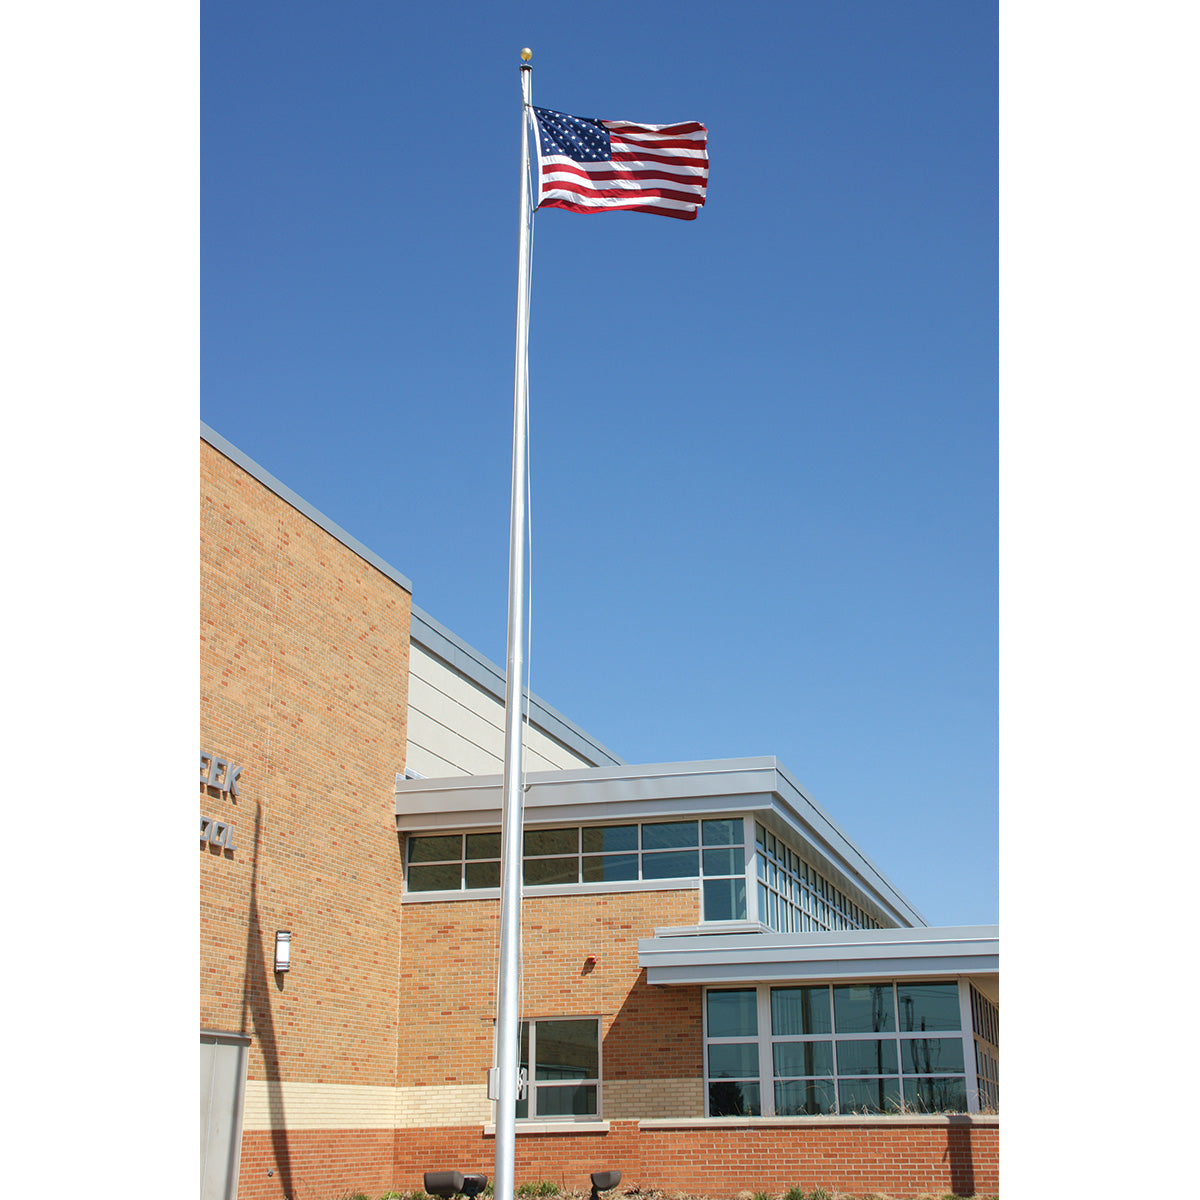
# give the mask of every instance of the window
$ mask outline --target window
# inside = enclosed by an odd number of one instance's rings
[[[879,928],[880,923],[801,858],[799,853],[760,824],[756,824],[756,860],[759,920],[777,932],[804,932],[820,930],[864,928]]]
[[[701,879],[704,921],[744,919],[746,915],[746,866],[742,817],[636,823],[590,827],[534,828],[524,832],[523,875],[525,886],[563,886],[691,878]],[[407,891],[412,892],[465,890],[500,887],[500,833],[499,832],[412,836],[408,838]]]
[[[999,1110],[998,1029],[998,1008],[972,985],[970,993],[975,1051],[976,1071],[979,1090],[981,1110],[995,1111]]]
[[[599,1118],[600,1109],[600,1043],[598,1018],[560,1018],[522,1022],[520,1028],[520,1067],[528,1072],[528,1089],[526,1097],[517,1101],[517,1118],[583,1120]]]
[[[705,1010],[706,1042],[706,1073],[710,1116],[744,1116],[761,1115],[758,1033],[757,992],[755,988],[707,991]]]
[[[708,989],[705,1000],[705,1076],[709,1116],[783,1115],[968,1111],[965,1054],[975,1035],[962,1027],[958,984],[954,981],[906,982]]]

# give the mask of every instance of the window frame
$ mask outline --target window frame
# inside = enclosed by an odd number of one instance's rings
[[[753,852],[749,872],[749,885],[754,891],[753,911],[758,913],[757,919],[775,932],[792,933],[881,928],[882,924],[876,915],[846,894],[809,861],[805,852],[755,818],[748,818],[747,845]]]
[[[528,1027],[528,1064],[525,1102],[527,1110],[525,1116],[516,1116],[517,1125],[549,1123],[582,1124],[603,1121],[603,1036],[602,1019],[599,1015],[585,1014],[570,1014],[521,1018],[518,1028],[518,1046],[521,1027]],[[596,1031],[596,1050],[597,1078],[561,1080],[537,1080],[537,1025],[554,1022],[592,1022]],[[537,1093],[538,1089],[563,1090],[573,1086],[595,1086],[596,1112],[592,1114],[567,1114],[537,1115]]]
[[[966,980],[932,977],[861,980],[802,980],[705,986],[702,1003],[702,1052],[705,1119],[737,1119],[711,1115],[711,1084],[722,1080],[710,1078],[710,1045],[757,1043],[758,1077],[732,1081],[758,1084],[759,1111],[746,1116],[776,1117],[776,1083],[829,1083],[833,1093],[833,1111],[819,1114],[783,1114],[795,1118],[861,1115],[861,1110],[842,1111],[842,1084],[894,1084],[901,1106],[895,1111],[872,1113],[880,1117],[927,1115],[922,1108],[909,1105],[905,1098],[906,1081],[922,1079],[962,1080],[966,1113],[980,1112],[980,1095],[975,1063],[976,1034],[972,1020],[970,983]],[[904,1030],[897,1027],[899,1011],[898,987],[932,983],[956,986],[959,1029]],[[773,991],[812,986],[827,991],[831,1029],[825,1033],[776,1035],[773,1030],[771,999]],[[891,1030],[838,1033],[834,989],[841,986],[887,987],[891,993],[892,1013]],[[756,1034],[716,1037],[709,1034],[709,996],[716,992],[755,992]],[[823,1043],[830,1046],[831,1071],[827,1074],[775,1076],[774,1046],[797,1043]],[[905,1042],[948,1038],[960,1042],[963,1069],[948,1071],[906,1071]],[[874,1041],[886,1042],[895,1047],[896,1071],[841,1074],[838,1048]]]
[[[535,835],[562,829],[573,831],[575,846],[571,852],[522,855],[523,886],[537,895],[698,887],[703,925],[747,921],[760,924],[775,932],[794,933],[886,927],[869,898],[860,895],[861,904],[837,886],[809,861],[812,853],[766,827],[756,814],[703,813],[695,816],[581,822],[531,827],[524,832]],[[486,898],[499,894],[500,853],[468,857],[466,840],[474,836],[499,836],[499,830],[488,828],[414,832],[405,834],[405,901],[456,899],[466,894]],[[694,825],[698,839],[683,846],[647,846],[645,831],[660,825]],[[625,827],[637,830],[634,848],[586,849],[586,832]],[[458,857],[413,861],[414,844],[433,838],[458,838]],[[696,854],[695,873],[679,875],[647,873],[646,864],[674,854]],[[632,860],[637,874],[606,879],[587,878],[589,865],[606,858]],[[413,868],[424,874],[424,868],[459,868],[453,887],[413,887]],[[572,865],[571,878],[537,883],[523,881],[529,863],[542,864],[549,871],[555,863]],[[706,871],[707,851],[741,849],[742,868],[736,870],[738,855],[732,854],[728,869]],[[723,824],[741,828],[740,842],[706,841],[705,826]],[[472,868],[477,876],[486,872],[495,882],[469,884]],[[709,917],[709,897],[728,911]]]
[[[716,924],[751,919],[753,846],[745,841],[753,832],[753,822],[740,814],[706,814],[693,817],[578,823],[529,827],[524,834],[535,836],[568,829],[574,833],[574,852],[522,854],[522,881],[526,893],[536,894],[543,889],[575,892],[693,886],[700,890],[702,922]],[[469,886],[467,879],[469,864],[495,864],[499,868],[500,856],[468,857],[467,840],[474,835],[496,835],[492,828],[452,831],[432,831],[405,835],[405,896],[437,898],[490,898],[499,885]],[[705,918],[706,884],[727,883],[736,902],[738,881],[742,881],[742,915]],[[633,849],[586,850],[586,831],[631,827],[637,832]],[[637,866],[634,878],[586,879],[589,860],[606,857],[633,858]],[[647,846],[645,830],[668,825],[692,825],[696,839],[677,846]],[[695,872],[682,875],[646,875],[647,858],[653,861],[673,854],[695,854]],[[524,882],[529,864],[574,864],[573,879],[543,883]],[[414,850],[421,842],[435,838],[458,838],[458,856],[414,861]],[[413,888],[413,869],[438,868],[446,875],[457,865],[457,881],[455,887]],[[733,869],[705,873],[705,851],[729,850]],[[728,832],[741,840],[727,842],[706,840],[706,830],[726,822],[732,827]]]

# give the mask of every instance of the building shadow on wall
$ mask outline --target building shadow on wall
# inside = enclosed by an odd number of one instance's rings
[[[972,1130],[969,1125],[956,1123],[952,1119],[947,1131],[947,1151],[950,1167],[950,1179],[951,1191],[955,1196],[970,1197],[975,1195],[975,1180],[973,1159]]]
[[[692,986],[652,987],[647,983],[647,971],[643,968],[615,1016],[605,1037],[604,1058],[606,1077],[611,1067],[613,1078],[627,1080],[647,1078],[701,1078],[704,1069],[699,1031],[701,1019],[700,988]]]
[[[296,1196],[285,1121],[277,1040],[271,1013],[271,993],[274,986],[282,993],[286,976],[275,976],[273,959],[268,963],[264,950],[264,932],[259,913],[257,890],[262,838],[262,807],[257,805],[255,817],[247,942],[245,964],[241,1032],[247,1032],[247,1008],[263,1059],[274,1160],[280,1175],[280,1186],[285,1197]]]

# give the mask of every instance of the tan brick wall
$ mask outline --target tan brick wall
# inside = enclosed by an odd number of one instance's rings
[[[201,846],[201,1027],[250,1033],[249,1079],[394,1086],[401,873],[392,791],[395,772],[404,770],[411,596],[403,589],[203,441],[201,445],[201,747],[242,765],[238,800],[201,786],[200,814],[235,824],[234,851]],[[273,973],[274,932],[285,927],[293,932],[291,972]]]
[[[523,1017],[594,1015],[601,1017],[603,1081],[690,1080],[702,1076],[699,987],[649,987],[637,963],[637,939],[651,935],[655,926],[691,924],[699,920],[699,896],[696,890],[666,890],[581,896],[525,897],[523,904]],[[400,986],[404,998],[399,1023],[399,1085],[483,1085],[491,1062],[498,958],[499,904],[494,900],[405,904]],[[598,958],[592,969],[584,962],[590,953]]]

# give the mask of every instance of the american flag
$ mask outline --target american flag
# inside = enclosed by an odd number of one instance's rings
[[[632,122],[581,118],[535,107],[539,168],[538,207],[555,207],[582,213],[622,210],[655,213],[681,219],[694,219],[705,200],[708,173],[707,130],[701,123],[688,122],[666,125],[639,125]]]

